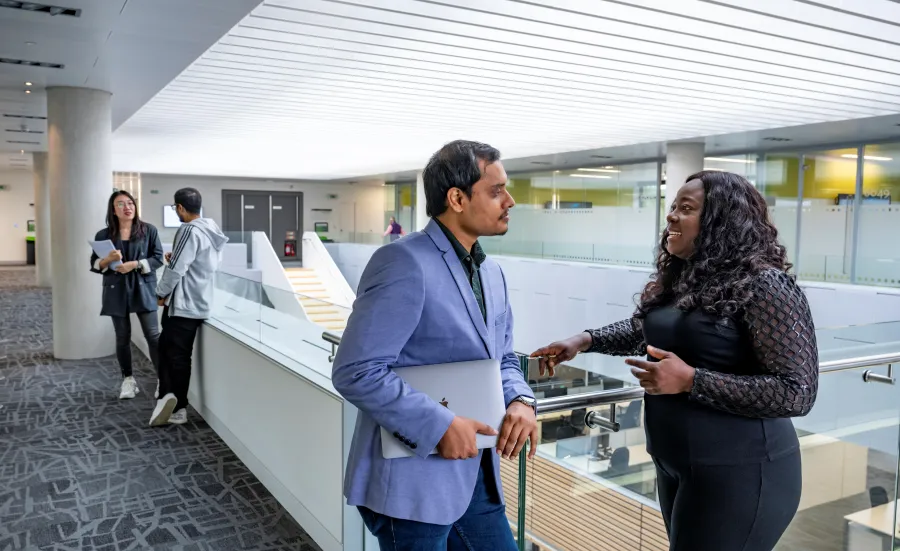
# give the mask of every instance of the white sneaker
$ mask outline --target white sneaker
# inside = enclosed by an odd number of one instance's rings
[[[174,394],[170,393],[159,399],[151,417],[150,424],[151,427],[156,427],[168,424],[170,418],[177,404],[177,400]]]
[[[135,380],[133,377],[125,377],[122,382],[119,398],[120,400],[127,399],[133,399],[139,391],[139,389]]]
[[[174,412],[170,417],[168,423],[175,425],[182,425],[187,423],[187,411],[185,407],[179,410]]]

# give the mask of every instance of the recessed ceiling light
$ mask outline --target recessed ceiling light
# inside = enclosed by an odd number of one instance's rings
[[[26,95],[27,94],[31,94],[33,92],[30,90],[25,90]]]
[[[24,154],[25,152],[24,150],[20,150],[20,154]]]
[[[609,176],[602,175],[586,174],[571,174],[568,176],[573,177],[580,178],[603,179],[610,179],[613,177]]]
[[[751,164],[756,162],[755,160],[751,160],[742,158],[735,158],[713,157],[706,157],[705,160],[708,161],[721,162],[730,163],[734,163]]]
[[[576,170],[587,172],[591,172],[612,173],[618,173],[621,171],[616,169],[608,168],[580,168]]]
[[[36,43],[31,41],[27,41],[26,43],[25,41],[25,45],[30,47],[31,46],[35,46],[36,44]]]
[[[879,161],[892,161],[894,158],[878,156],[864,155],[864,160]],[[856,159],[858,158],[857,154],[844,154],[840,156],[848,159]]]
[[[29,81],[24,83],[26,84],[24,85],[28,86],[32,86],[33,84],[33,83]]]

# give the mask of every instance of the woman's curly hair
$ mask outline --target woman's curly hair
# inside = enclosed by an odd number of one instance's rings
[[[787,272],[793,267],[788,261],[785,247],[779,243],[777,229],[769,218],[766,200],[753,185],[740,175],[719,171],[702,171],[687,178],[686,182],[699,179],[702,183],[705,197],[700,218],[700,229],[694,245],[694,251],[689,259],[683,260],[670,254],[666,248],[668,231],[664,231],[661,239],[655,273],[641,295],[636,317],[643,318],[650,310],[668,304],[685,311],[699,308],[706,312],[725,317],[733,316],[743,309],[752,298],[752,279],[761,272],[772,268]]]

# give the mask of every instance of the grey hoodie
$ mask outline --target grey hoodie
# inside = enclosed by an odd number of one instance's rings
[[[213,220],[208,218],[199,218],[181,226],[175,236],[171,258],[157,286],[157,296],[166,300],[170,316],[198,319],[206,319],[210,316],[213,297],[214,275],[219,265],[221,254],[228,239]]]

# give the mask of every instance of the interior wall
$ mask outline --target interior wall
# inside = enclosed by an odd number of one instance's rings
[[[158,227],[162,241],[172,241],[177,228],[163,228],[163,208],[173,203],[174,192],[183,187],[193,187],[199,191],[203,199],[203,215],[213,219],[222,226],[222,190],[290,191],[303,193],[303,231],[313,231],[315,222],[328,222],[330,227],[336,227],[338,216],[338,204],[348,202],[356,202],[356,230],[381,234],[384,188],[378,181],[356,184],[330,184],[276,180],[230,178],[211,176],[196,176],[143,173],[141,177],[142,193],[140,211],[142,219]],[[329,236],[330,232],[323,234]]]
[[[0,186],[7,188],[0,191],[0,264],[17,264],[26,262],[26,243],[27,221],[35,218],[34,204],[34,190],[33,175],[31,171],[18,170],[0,171]]]

